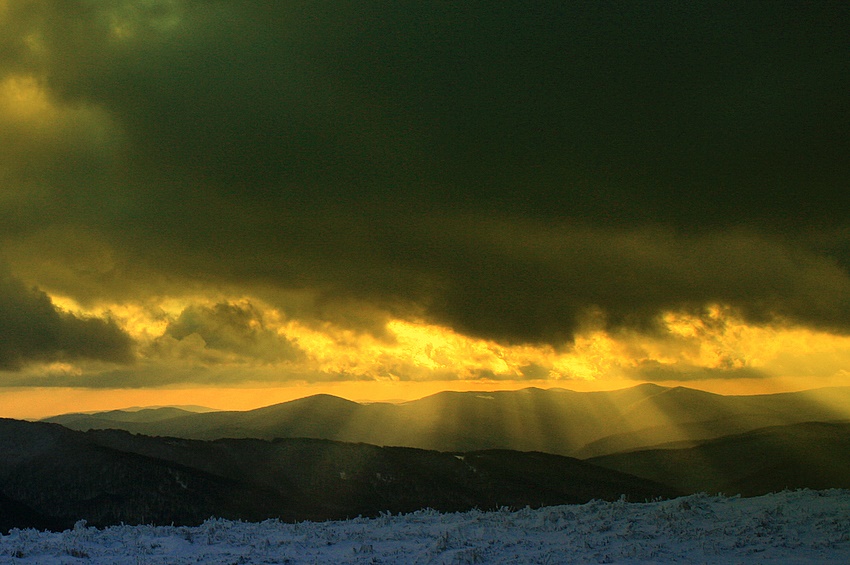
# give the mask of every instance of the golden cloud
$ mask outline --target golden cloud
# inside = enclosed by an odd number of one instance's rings
[[[659,380],[675,382],[723,380],[742,378],[819,379],[824,382],[839,378],[850,364],[850,337],[789,325],[752,325],[726,305],[712,305],[699,312],[665,312],[661,317],[662,331],[652,332],[588,330],[561,348],[533,344],[507,345],[458,333],[450,328],[417,320],[390,319],[382,336],[330,324],[309,324],[287,317],[284,312],[256,298],[241,296],[223,300],[196,298],[164,299],[154,304],[105,304],[89,311],[67,298],[53,297],[53,303],[76,315],[106,317],[140,343],[139,375],[172,373],[174,379],[214,383],[263,382],[268,383],[347,381],[383,381],[406,382],[451,381],[462,383],[535,381],[553,383],[618,383],[625,379]],[[72,377],[84,382],[86,377],[78,372]]]

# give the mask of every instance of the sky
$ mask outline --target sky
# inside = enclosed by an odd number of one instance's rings
[[[602,391],[647,382],[732,393],[754,393],[850,384],[850,34],[850,4],[842,1],[442,2],[291,2],[159,0],[0,0],[0,416],[35,417],[64,411],[155,404],[202,404],[220,408],[247,408],[324,391],[359,400],[406,399],[441,390],[486,390],[535,386]]]

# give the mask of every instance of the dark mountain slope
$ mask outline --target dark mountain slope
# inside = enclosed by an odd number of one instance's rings
[[[684,448],[662,448],[610,455],[588,459],[592,463],[656,481],[662,481],[681,491],[689,493],[700,492],[734,494],[750,496],[797,488],[850,488],[850,423],[835,423],[814,422],[764,428],[737,435],[700,442],[696,446]]]
[[[583,459],[599,456],[646,449],[652,449],[662,444],[679,444],[675,447],[692,447],[705,440],[739,434],[758,429],[775,425],[777,421],[783,423],[788,420],[795,421],[795,418],[788,418],[745,413],[707,421],[650,427],[631,432],[611,435],[589,443],[573,453],[573,456]]]
[[[388,448],[315,439],[227,439],[207,441],[141,436],[115,430],[77,432],[52,424],[0,419],[0,518],[4,527],[69,527],[80,518],[98,527],[117,523],[196,524],[211,516],[248,520],[278,517],[287,520],[319,520],[378,514],[382,511],[405,512],[427,507],[448,511],[482,508],[585,502],[593,498],[614,499],[623,494],[637,500],[678,494],[672,489],[571,458],[535,453],[492,451],[456,454],[408,448]]]
[[[12,528],[31,528],[41,530],[58,530],[68,528],[68,521],[59,519],[42,514],[34,510],[28,506],[18,501],[11,499],[0,493],[0,532],[5,533]]]
[[[19,507],[31,510],[36,518],[22,526],[40,527],[39,521],[55,526],[68,527],[82,517],[94,525],[125,523],[194,523],[213,515],[262,519],[273,509],[284,507],[287,501],[280,494],[268,491],[218,475],[157,458],[113,449],[94,441],[84,433],[74,432],[55,425],[0,419],[0,494],[5,509]]]

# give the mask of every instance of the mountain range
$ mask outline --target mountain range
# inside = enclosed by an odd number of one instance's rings
[[[590,458],[587,462],[647,479],[660,481],[681,492],[693,493],[700,492],[734,494],[753,496],[795,488],[823,489],[836,488],[850,488],[850,423],[822,422],[809,422],[798,424],[763,428],[740,434],[704,441],[688,447],[680,447],[676,444],[659,446],[655,448]]]
[[[0,419],[0,532],[13,528],[66,529],[81,519],[100,527],[117,524],[199,524],[211,516],[252,521],[275,518],[291,521],[341,519],[384,512],[410,512],[424,508],[451,511],[580,503],[595,499],[615,500],[622,495],[634,500],[676,496],[678,491],[657,483],[567,457],[536,452],[489,450],[459,454],[398,447],[382,447],[308,438],[193,440],[135,435],[119,430],[74,431],[55,424]]]
[[[412,402],[360,404],[324,394],[245,412],[198,412],[172,407],[57,416],[44,423],[0,419],[0,532],[13,527],[64,529],[81,518],[98,527],[121,523],[196,524],[211,516],[253,521],[276,517],[290,521],[340,519],[383,512],[407,512],[428,507],[443,511],[551,505],[621,497],[639,501],[700,492],[755,495],[791,488],[850,488],[850,424],[845,409],[850,406],[850,389],[840,388],[757,396],[724,396],[685,388],[642,385],[618,391],[593,393],[534,389],[486,393],[444,392]]]
[[[253,410],[197,413],[164,408],[126,415],[118,411],[90,414],[69,414],[45,419],[76,430],[121,429],[135,433],[196,439],[249,438],[265,439],[302,437],[446,451],[501,449],[543,452],[581,458],[586,458],[645,448],[668,442],[697,442],[767,427],[815,421],[823,422],[850,419],[850,387],[752,396],[727,396],[686,388],[643,384],[627,389],[603,392],[576,392],[562,389],[479,392],[443,392],[406,403],[358,403],[328,395],[317,395]]]

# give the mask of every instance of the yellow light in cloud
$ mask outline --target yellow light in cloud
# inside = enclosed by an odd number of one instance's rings
[[[135,31],[134,27],[130,22],[116,18],[113,18],[110,27],[110,34],[114,39],[121,40],[127,40],[133,38],[135,35]]]
[[[553,376],[568,379],[595,380],[604,377],[611,372],[618,360],[622,356],[622,352],[618,351],[616,342],[604,332],[597,331],[589,334],[576,336],[573,350],[568,354],[563,354],[555,358],[553,364]]]
[[[47,48],[43,36],[39,33],[35,32],[28,35],[24,38],[24,42],[32,54],[37,56],[41,56],[47,54]]]
[[[0,84],[0,112],[9,120],[25,123],[31,126],[38,125],[49,126],[56,115],[56,109],[50,101],[46,91],[35,77],[24,75],[12,75],[6,77]]]
[[[287,317],[284,312],[254,298],[202,295],[149,299],[145,303],[104,304],[83,308],[71,298],[51,295],[54,305],[77,315],[112,319],[139,343],[140,367],[167,373],[172,368],[189,375],[198,370],[197,382],[211,382],[216,387],[249,382],[277,391],[300,379],[299,391],[334,386],[352,396],[407,397],[397,392],[418,382],[423,392],[449,387],[448,382],[461,389],[482,386],[489,390],[527,386],[561,386],[572,389],[595,390],[634,385],[646,367],[668,367],[659,384],[686,384],[716,391],[771,392],[837,384],[850,385],[850,337],[797,327],[748,324],[728,307],[712,306],[699,313],[669,311],[660,318],[667,331],[651,334],[594,330],[575,336],[574,342],[560,350],[545,344],[508,345],[464,335],[444,326],[417,321],[394,319],[388,322],[383,337],[326,323],[311,324]],[[212,306],[223,301],[257,311],[258,316],[247,321],[297,345],[304,355],[274,363],[232,350],[210,348],[199,335],[162,339],[169,323],[178,318],[187,306]],[[678,370],[683,380],[675,381]]]
[[[59,141],[89,148],[107,154],[116,150],[122,139],[119,128],[108,113],[99,107],[83,103],[70,104],[52,96],[43,81],[32,75],[22,74],[10,74],[0,79],[0,125],[16,140],[17,146],[4,148],[18,153],[15,157],[25,162],[32,142]],[[44,47],[39,36],[33,35],[24,40],[36,56]]]
[[[315,364],[315,369],[327,373],[339,373],[366,378],[424,379],[433,378],[435,373],[441,375],[454,374],[454,378],[475,378],[476,373],[489,372],[500,377],[513,378],[521,376],[518,367],[527,363],[527,348],[521,347],[514,349],[489,341],[467,337],[441,326],[392,319],[386,326],[391,339],[382,339],[366,333],[361,334],[327,324],[318,329],[307,326],[295,320],[289,320],[277,329],[280,334],[293,341],[308,354]],[[393,375],[393,367],[410,370],[413,374]]]
[[[516,371],[505,358],[508,353],[506,348],[493,342],[467,337],[441,326],[425,324],[417,324],[400,320],[393,320],[387,324],[387,328],[395,335],[398,343],[394,350],[397,355],[408,360],[413,365],[429,369],[444,369],[469,370],[474,368],[491,372],[498,375],[516,375]]]
[[[174,316],[175,310],[178,314],[183,309],[170,301],[165,301],[152,308],[136,303],[117,303],[103,304],[90,308],[84,308],[74,299],[66,296],[50,294],[51,302],[59,309],[84,317],[108,318],[113,320],[134,339],[150,339],[163,335],[167,327],[169,315]],[[159,315],[154,314],[153,310],[160,311]]]

